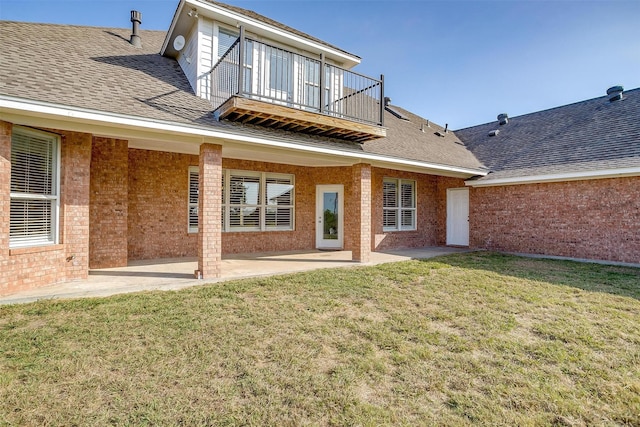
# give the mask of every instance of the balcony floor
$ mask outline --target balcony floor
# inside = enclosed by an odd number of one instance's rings
[[[282,105],[234,96],[225,102],[218,110],[221,118],[244,123],[322,136],[337,138],[361,143],[386,136],[386,129],[381,126],[371,125],[340,118],[302,110]]]

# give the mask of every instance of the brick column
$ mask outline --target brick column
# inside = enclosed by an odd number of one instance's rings
[[[62,146],[61,189],[61,197],[60,201],[61,209],[60,225],[62,229],[62,242],[65,246],[65,276],[67,280],[87,278],[89,262],[89,221],[90,183],[90,173],[92,138],[91,134],[71,132],[66,132]]]
[[[198,211],[199,216],[198,253],[198,269],[203,279],[221,277],[221,230],[222,162],[222,146],[214,144],[202,144],[200,148],[199,165],[199,188]]]
[[[352,193],[354,210],[348,214],[353,217],[353,229],[348,231],[353,234],[352,260],[366,263],[370,261],[371,247],[371,211],[372,205],[371,166],[368,164],[357,164],[352,167]]]

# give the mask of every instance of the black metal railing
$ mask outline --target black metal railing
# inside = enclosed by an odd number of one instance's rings
[[[234,95],[340,118],[382,126],[384,106],[383,99],[383,75],[378,80],[326,63],[322,54],[319,58],[311,58],[244,37],[244,29],[240,27],[240,37],[219,60],[210,71],[211,94],[210,99],[215,111]]]

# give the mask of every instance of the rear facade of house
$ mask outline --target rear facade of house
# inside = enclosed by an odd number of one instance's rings
[[[365,76],[352,70],[361,60],[353,54],[250,11],[206,0],[181,0],[168,32],[139,30],[141,15],[131,12],[132,29],[81,27],[5,22],[0,30],[3,41],[10,37],[20,45],[6,53],[1,66],[0,129],[0,294],[86,277],[90,269],[126,266],[132,260],[197,257],[197,275],[205,279],[220,276],[222,255],[275,251],[348,250],[354,261],[367,263],[371,252],[400,248],[448,245],[640,263],[638,187],[640,137],[628,118],[638,111],[638,90],[630,91],[619,104],[600,99],[585,102],[589,108],[571,108],[564,120],[589,113],[594,121],[617,118],[620,132],[601,143],[615,146],[619,157],[606,159],[608,150],[593,150],[577,160],[569,154],[579,139],[587,139],[599,130],[576,124],[570,133],[554,128],[533,142],[525,137],[549,118],[534,115],[511,119],[510,124],[491,123],[453,133],[392,104],[385,97],[383,76]],[[545,141],[542,157],[530,148]]]
[[[198,257],[198,275],[205,279],[219,276],[223,254],[322,249],[351,251],[354,262],[368,262],[371,251],[446,244],[447,188],[464,188],[464,180],[486,171],[454,134],[434,125],[424,133],[424,120],[384,100],[383,76],[367,77],[351,70],[360,61],[359,57],[249,11],[208,1],[184,1],[179,4],[169,32],[3,22],[2,36],[24,40],[19,52],[31,51],[31,55],[9,53],[3,66],[3,108],[0,120],[0,181],[1,185],[0,294],[57,282],[86,278],[90,269],[126,266],[130,260]],[[132,11],[133,27],[139,27],[140,15]]]

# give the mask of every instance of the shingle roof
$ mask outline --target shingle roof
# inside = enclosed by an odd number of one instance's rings
[[[444,128],[410,112],[393,104],[392,109],[408,120],[400,118],[385,110],[384,124],[388,129],[386,138],[369,141],[364,143],[364,148],[366,152],[403,158],[407,158],[444,165],[455,165],[475,169],[484,169],[484,167],[472,153],[467,149],[454,132],[444,132]],[[436,131],[445,136],[437,136]]]
[[[640,167],[640,88],[624,92],[622,100],[610,102],[607,96],[592,99],[547,110],[510,118],[508,124],[500,126],[497,121],[456,131],[456,134],[475,155],[478,159],[490,168],[491,173],[480,179],[485,181],[494,179],[636,167]],[[495,136],[489,136],[489,132],[497,129],[501,131]]]
[[[0,39],[5,46],[11,37],[12,49],[4,49],[0,63],[0,93],[12,96],[101,111],[168,121],[185,124],[190,123],[215,125],[215,121],[210,113],[211,107],[208,102],[195,96],[177,61],[159,55],[159,47],[163,41],[165,33],[157,31],[140,31],[143,46],[139,49],[132,46],[128,41],[131,30],[121,29],[10,22],[2,22],[0,29]]]
[[[13,22],[3,21],[0,27],[0,39],[5,43],[11,36],[13,49],[5,49],[0,65],[0,94],[14,97],[103,112],[119,114],[185,125],[197,125],[233,132],[237,134],[271,139],[306,146],[314,146],[355,153],[370,153],[398,159],[412,160],[462,168],[480,168],[481,164],[463,147],[452,132],[442,139],[431,132],[420,133],[420,124],[427,121],[405,111],[412,121],[408,122],[386,113],[385,124],[389,129],[387,138],[361,144],[222,121],[215,121],[209,102],[194,95],[189,83],[176,60],[159,55],[166,32],[141,30],[142,48],[138,49],[129,44],[130,29],[122,29]]]

